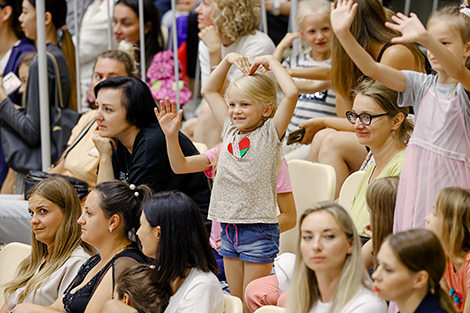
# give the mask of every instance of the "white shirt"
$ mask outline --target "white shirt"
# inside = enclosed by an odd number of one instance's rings
[[[361,286],[357,293],[353,297],[343,308],[339,313],[386,313],[386,308],[385,303],[372,291]],[[330,313],[333,302],[324,303],[319,300],[315,306],[308,313]]]
[[[216,276],[212,272],[206,273],[196,268],[192,268],[188,276],[175,294],[171,297],[168,305],[164,313],[192,313],[196,312],[213,313],[220,313],[224,312],[224,300],[222,290],[219,282]]]

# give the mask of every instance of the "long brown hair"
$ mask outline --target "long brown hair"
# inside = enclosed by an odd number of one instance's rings
[[[357,12],[351,26],[351,32],[361,46],[370,53],[370,45],[372,41],[384,44],[389,43],[393,37],[399,36],[399,33],[390,29],[385,26],[385,22],[389,20],[389,15],[379,0],[355,0],[358,4]],[[332,50],[331,79],[332,85],[336,92],[342,97],[352,103],[352,96],[350,92],[357,83],[358,80],[363,74],[350,58],[342,46],[338,39],[334,35],[332,43]],[[404,44],[413,54],[415,61],[416,70],[420,70],[424,71],[424,55],[415,44]]]
[[[81,233],[81,226],[76,222],[81,214],[81,206],[77,193],[72,185],[66,179],[59,177],[54,177],[42,181],[33,186],[28,195],[28,199],[34,195],[38,195],[57,205],[61,210],[63,214],[63,219],[55,235],[52,251],[47,252],[47,246],[35,238],[34,233],[32,233],[32,246],[31,255],[24,260],[19,266],[15,279],[6,284],[4,294],[6,298],[19,288],[25,287],[18,297],[18,303],[23,302],[26,297],[32,293],[35,295],[39,288],[48,280],[50,276],[68,260],[73,252],[81,245],[88,254],[92,255],[96,253],[92,247],[80,239]],[[36,273],[44,257],[50,253],[49,260],[40,271]]]
[[[423,229],[415,229],[404,232],[401,232],[387,237],[386,240],[397,258],[412,272],[416,273],[423,270],[429,274],[427,290],[433,292],[435,296],[438,300],[441,307],[447,312],[451,313],[456,312],[455,308],[451,300],[445,291],[439,285],[440,280],[444,273],[446,264],[446,259],[445,254],[439,240],[433,232]]]
[[[372,227],[372,240],[374,256],[374,270],[377,266],[377,254],[385,238],[393,232],[393,224],[394,214],[399,178],[398,176],[394,176],[390,177],[385,177],[378,179],[369,185],[366,192],[366,203],[370,210],[370,219]]]

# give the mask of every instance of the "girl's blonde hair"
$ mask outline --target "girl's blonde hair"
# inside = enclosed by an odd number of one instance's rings
[[[214,9],[211,16],[213,21],[221,36],[226,38],[233,42],[244,36],[255,33],[258,27],[260,16],[260,7],[256,5],[256,1],[250,0],[214,0],[212,4]]]
[[[428,28],[438,21],[444,22],[458,31],[464,44],[468,44],[470,41],[470,17],[465,14],[461,13],[458,5],[448,5],[436,11],[433,11],[430,16],[427,23],[427,28]],[[466,61],[466,67],[470,69],[470,57],[468,57]]]
[[[300,233],[302,223],[307,216],[314,213],[324,211],[329,213],[334,217],[352,245],[352,253],[346,257],[346,261],[340,274],[339,280],[334,292],[333,305],[330,312],[335,313],[340,312],[356,293],[359,287],[362,286],[371,290],[371,281],[364,268],[361,252],[361,243],[352,219],[349,215],[340,205],[326,201],[317,204],[303,213],[299,221],[299,248],[301,238]],[[298,247],[295,270],[292,282],[287,305],[287,312],[292,313],[307,313],[312,309],[321,298],[317,280],[314,272],[306,266]]]
[[[326,0],[300,0],[298,6],[298,8],[296,16],[296,20],[298,31],[302,31],[305,25],[303,24],[305,17],[310,16],[308,15],[318,14],[329,20],[330,20],[330,12],[331,10],[330,1]]]
[[[370,43],[374,41],[385,44],[390,42],[392,38],[401,35],[398,33],[388,28],[384,25],[386,21],[390,21],[390,11],[387,12],[379,0],[354,0],[359,4],[357,10],[356,15],[351,26],[351,33],[358,42],[366,51],[370,53]],[[356,85],[358,80],[363,74],[348,55],[337,38],[333,36],[331,57],[332,61],[331,68],[331,80],[333,88],[342,97],[347,101],[352,102],[353,98],[350,91]],[[403,44],[413,53],[415,64],[415,70],[424,71],[424,55],[415,44]]]
[[[399,178],[398,176],[393,176],[391,177],[384,177],[378,179],[369,185],[366,192],[366,203],[370,210],[370,219],[372,227],[372,240],[374,255],[374,270],[377,266],[377,254],[385,238],[393,232],[393,228],[394,212],[396,200]]]
[[[256,73],[252,75],[246,75],[240,76],[234,79],[230,84],[225,94],[225,99],[228,103],[228,97],[230,89],[234,86],[236,86],[242,95],[250,99],[252,99],[262,104],[266,108],[270,105],[272,105],[273,109],[269,117],[273,117],[277,108],[277,97],[276,93],[278,89],[278,85],[272,74],[268,72],[266,73]]]
[[[356,85],[356,86],[352,91],[352,95],[354,98],[359,94],[370,98],[380,107],[393,118],[400,113],[404,115],[404,119],[400,126],[395,130],[398,135],[394,137],[403,145],[406,145],[408,142],[414,127],[414,125],[411,120],[407,118],[409,111],[409,107],[400,107],[397,105],[398,93],[377,81],[366,78]]]
[[[33,298],[41,286],[49,279],[52,274],[62,266],[70,257],[73,252],[81,245],[89,255],[95,254],[95,250],[89,245],[81,241],[81,226],[76,222],[81,214],[81,208],[80,201],[74,188],[68,181],[60,177],[54,177],[42,181],[33,186],[28,195],[28,199],[34,195],[38,195],[57,205],[61,210],[63,214],[63,219],[55,235],[52,251],[47,252],[47,246],[35,238],[34,233],[32,233],[32,245],[31,255],[20,263],[15,279],[5,285],[4,295],[6,299],[19,288],[24,287],[24,289],[18,296],[18,303],[23,302],[28,295],[33,294]],[[44,259],[50,253],[50,259],[38,273],[37,271]]]
[[[437,196],[435,206],[436,214],[441,217],[442,221],[441,238],[449,256],[453,261],[464,262],[466,257],[470,250],[470,192],[469,190],[457,187],[449,187],[441,190]]]

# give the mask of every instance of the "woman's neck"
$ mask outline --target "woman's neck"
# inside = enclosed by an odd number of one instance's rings
[[[132,243],[127,237],[121,237],[124,235],[119,235],[116,231],[116,235],[114,237],[108,238],[108,240],[101,245],[96,247],[99,251],[100,256],[101,260],[107,263],[110,260],[117,254],[124,250],[126,247]]]
[[[171,284],[172,294],[175,294],[184,282],[185,280],[188,276],[191,270],[189,267],[185,272],[183,278],[179,277],[174,280],[173,281]]]
[[[221,36],[221,42],[224,47],[227,47],[234,43],[234,41],[232,41],[226,37],[225,36]]]
[[[393,158],[397,153],[405,149],[407,147],[401,143],[397,140],[393,138],[389,138],[386,143],[383,144],[380,148],[376,148],[370,147],[375,160],[376,168],[380,169],[380,170],[384,168]],[[376,173],[379,174],[379,172]]]
[[[333,299],[334,292],[339,280],[341,272],[333,273],[334,272],[331,272],[327,273],[315,273],[321,297],[321,302],[326,303],[332,301]]]
[[[117,139],[126,147],[130,154],[131,153],[132,155],[133,147],[134,143],[137,136],[140,131],[140,129],[134,126],[133,126],[125,133],[116,138]]]
[[[0,46],[0,59],[2,59],[5,55],[15,44],[18,40],[18,38],[14,32],[11,28],[6,26],[7,25],[3,25],[0,29],[0,40],[2,43]]]
[[[415,311],[426,296],[428,292],[427,288],[422,288],[414,291],[413,293],[405,295],[402,299],[396,299],[395,301],[400,311],[400,313],[411,313],[415,312]]]

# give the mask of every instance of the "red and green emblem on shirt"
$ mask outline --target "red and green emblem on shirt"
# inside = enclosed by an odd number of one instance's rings
[[[245,137],[239,142],[238,143],[234,141],[230,142],[227,147],[229,152],[230,153],[237,158],[240,159],[245,155],[248,150],[250,146],[250,142],[249,138]]]

